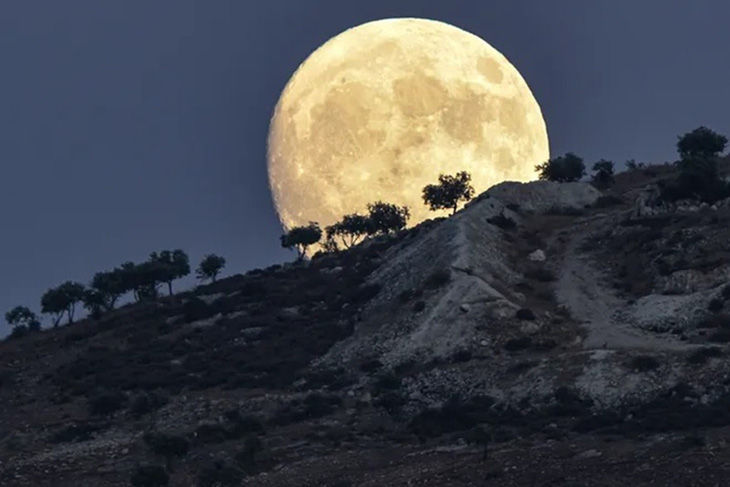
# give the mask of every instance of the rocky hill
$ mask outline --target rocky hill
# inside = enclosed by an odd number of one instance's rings
[[[340,254],[320,256],[307,263],[256,270],[151,303],[126,306],[102,317],[0,343],[0,486],[237,485],[266,486],[504,486],[725,485],[730,477],[730,450],[725,439],[730,428],[730,285],[730,201],[710,206],[688,201],[669,207],[657,203],[656,183],[673,176],[673,166],[652,166],[618,175],[615,186],[603,193],[585,183],[504,183],[487,191],[451,218],[426,222],[393,238],[374,239]]]

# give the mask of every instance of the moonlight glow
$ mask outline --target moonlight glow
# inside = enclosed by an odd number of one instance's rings
[[[316,221],[324,228],[349,213],[365,212],[367,203],[380,200],[410,207],[410,226],[443,213],[429,211],[421,198],[423,186],[436,182],[439,174],[468,170],[477,194],[504,180],[525,181],[536,179],[535,165],[549,159],[548,137],[540,108],[523,78],[504,56],[480,38],[446,23],[419,19],[389,19],[368,23],[345,31],[320,47],[301,65],[286,86],[276,106],[269,133],[268,150],[269,180],[279,217],[286,229]]]

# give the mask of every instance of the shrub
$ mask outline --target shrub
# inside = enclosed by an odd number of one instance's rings
[[[602,208],[606,208],[619,205],[623,203],[623,201],[619,196],[608,194],[610,195],[603,195],[598,198],[595,202],[593,206],[598,209]]]
[[[532,343],[531,337],[525,337],[515,338],[507,340],[504,345],[505,350],[512,352],[523,350],[529,348]]]
[[[221,460],[217,460],[202,469],[199,474],[198,479],[198,487],[232,487],[240,485],[244,477],[243,472]]]
[[[103,423],[100,424],[89,423],[85,424],[75,425],[70,425],[58,431],[51,436],[50,442],[55,443],[84,442],[92,439],[94,433],[105,430],[110,425]]]
[[[709,358],[717,358],[722,357],[723,353],[721,349],[716,347],[705,347],[694,351],[688,356],[687,361],[689,364],[696,365],[701,365],[706,363]]]
[[[720,343],[726,343],[730,342],[730,329],[719,329],[712,334],[709,338],[709,342]]]
[[[137,466],[131,477],[131,485],[134,487],[165,487],[169,485],[169,476],[164,467],[160,465],[146,465],[142,466]]]
[[[709,311],[714,312],[712,313],[717,313],[722,310],[724,304],[723,300],[722,300],[718,298],[714,298],[709,301],[708,306]]]
[[[211,306],[197,296],[192,296],[183,303],[182,311],[185,321],[189,323],[210,318],[216,314],[216,310]]]
[[[646,372],[651,371],[657,369],[660,365],[659,361],[655,358],[650,356],[637,356],[632,359],[630,365],[633,370],[640,372]]]
[[[419,313],[421,312],[425,309],[426,305],[424,301],[418,301],[414,304],[413,309],[413,310],[415,313]]]
[[[695,158],[695,157],[704,158],[710,158],[717,157],[725,148],[728,142],[727,137],[721,135],[706,127],[702,126],[692,131],[677,138],[677,151],[682,159]]]
[[[610,187],[614,182],[614,163],[606,160],[601,160],[593,165],[594,174],[592,176],[592,182],[596,187],[604,189]]]
[[[177,457],[182,457],[187,454],[190,448],[190,443],[185,437],[177,435],[173,435],[157,432],[150,432],[143,435],[143,440],[152,452],[167,459],[171,459]]]
[[[449,282],[451,278],[451,272],[447,269],[441,269],[434,271],[426,278],[424,282],[424,286],[428,289],[436,289],[445,285]]]
[[[500,228],[504,230],[512,229],[516,227],[516,222],[509,217],[504,215],[504,212],[502,212],[498,215],[496,215],[487,219],[487,222]]]
[[[524,308],[520,309],[516,312],[516,317],[521,320],[526,320],[531,321],[536,319],[536,317],[534,313],[531,309]]]
[[[580,180],[585,174],[585,166],[583,159],[570,152],[562,156],[552,159],[542,164],[537,165],[536,169],[539,173],[539,179],[560,182],[571,182]]]
[[[92,415],[110,415],[124,407],[127,399],[125,395],[120,391],[106,391],[102,390],[97,392],[88,399],[88,403],[89,413]]]
[[[167,397],[157,392],[149,392],[143,391],[134,396],[131,401],[130,410],[131,415],[137,419],[148,413],[152,412],[166,405],[170,401]]]
[[[536,280],[542,282],[552,282],[556,280],[556,276],[551,270],[543,268],[537,268],[529,270],[525,273],[525,277]]]

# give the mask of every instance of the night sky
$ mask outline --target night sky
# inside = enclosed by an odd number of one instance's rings
[[[226,275],[294,258],[279,246],[281,230],[272,205],[265,165],[266,138],[270,116],[281,90],[298,65],[323,42],[351,26],[386,17],[423,17],[444,21],[479,35],[505,55],[523,75],[540,104],[546,120],[553,156],[572,150],[591,163],[600,158],[660,162],[673,159],[676,136],[703,124],[730,136],[730,28],[730,1],[718,0],[683,2],[621,0],[608,2],[524,0],[359,0],[124,0],[8,0],[0,7],[0,314],[20,303],[38,311],[42,292],[68,279],[87,283],[95,271],[110,269],[126,260],[141,261],[153,250],[184,248],[196,265],[204,253],[216,252],[228,258]],[[192,278],[178,284],[178,288],[190,287]]]

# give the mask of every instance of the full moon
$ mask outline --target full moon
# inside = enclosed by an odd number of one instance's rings
[[[534,166],[550,158],[546,127],[539,105],[519,72],[503,55],[479,37],[448,24],[426,19],[401,18],[374,21],[347,30],[322,45],[301,64],[285,87],[273,112],[268,139],[268,163],[269,181],[280,220],[286,229],[317,221],[323,228],[351,213],[366,213],[368,204],[379,200],[409,207],[411,215],[409,226],[448,212],[431,212],[422,200],[422,187],[437,182],[438,175],[468,171],[477,194],[502,181],[528,181],[537,178]]]

